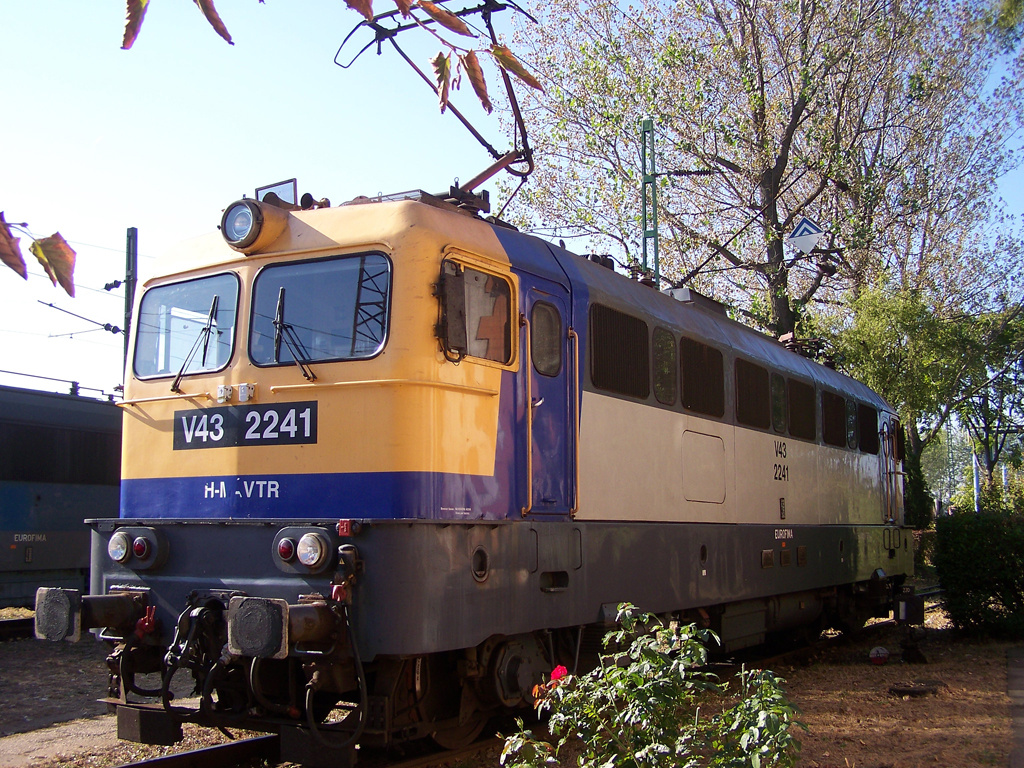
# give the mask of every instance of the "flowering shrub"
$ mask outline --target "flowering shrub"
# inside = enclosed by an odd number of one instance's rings
[[[625,651],[602,654],[598,668],[587,674],[574,677],[561,665],[553,670],[550,681],[533,689],[538,711],[550,711],[549,730],[559,738],[557,748],[538,739],[518,719],[519,732],[506,738],[500,764],[509,768],[535,768],[556,762],[556,752],[575,737],[582,742],[583,752],[577,761],[581,768],[760,768],[793,766],[799,745],[790,732],[795,712],[778,685],[783,681],[767,670],[740,670],[735,692],[704,669],[707,659],[706,643],[718,639],[712,632],[692,626],[667,625],[627,604],[619,606],[619,628],[608,633],[604,640],[606,650],[627,647]]]

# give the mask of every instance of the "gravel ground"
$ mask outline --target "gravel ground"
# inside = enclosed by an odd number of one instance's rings
[[[919,646],[930,663],[914,665],[899,663],[901,631],[851,641],[815,651],[800,665],[775,667],[810,731],[797,734],[803,745],[799,765],[809,768],[915,768],[919,766],[1006,766],[1012,744],[1010,702],[1006,694],[1006,643],[974,640],[958,637],[940,618],[932,618]],[[107,768],[169,752],[169,748],[144,746],[116,741],[114,720],[96,700],[106,695],[105,645],[88,639],[78,644],[23,640],[0,643],[0,765],[10,768]],[[940,680],[937,694],[913,698],[892,695],[889,690],[895,683]],[[222,734],[185,725],[186,741],[174,749],[189,749],[224,741]],[[498,751],[492,749],[474,761],[459,761],[457,768],[496,768]],[[886,665],[871,665],[868,652],[876,645],[886,646],[893,655]],[[566,756],[564,768],[574,765],[574,758]]]

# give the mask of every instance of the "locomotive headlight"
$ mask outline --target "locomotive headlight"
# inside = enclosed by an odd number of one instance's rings
[[[286,228],[288,221],[288,212],[268,203],[250,199],[243,199],[233,203],[226,208],[222,217],[220,227],[224,239],[231,248],[247,254],[255,252],[267,246],[279,237]]]
[[[221,222],[222,233],[228,244],[235,248],[242,249],[252,244],[258,236],[263,223],[263,216],[260,207],[254,200],[242,200],[232,204],[226,209]]]
[[[119,563],[123,563],[127,561],[131,552],[131,542],[126,534],[119,532],[113,535],[108,543],[107,551],[111,559]]]
[[[310,568],[314,568],[322,564],[330,548],[330,544],[322,534],[316,533],[306,533],[299,540],[296,549],[296,557],[301,564]]]

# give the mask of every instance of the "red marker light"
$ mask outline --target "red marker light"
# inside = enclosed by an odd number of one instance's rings
[[[144,559],[149,555],[151,548],[149,541],[143,537],[137,537],[132,544],[132,551],[135,557],[139,559]]]
[[[277,551],[279,556],[282,560],[287,562],[292,560],[295,555],[295,550],[296,546],[294,540],[287,538],[283,538],[278,543]]]

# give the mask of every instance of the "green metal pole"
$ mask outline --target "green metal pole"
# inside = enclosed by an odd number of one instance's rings
[[[642,247],[644,272],[648,272],[652,260],[653,262],[655,288],[660,290],[660,274],[657,201],[656,186],[656,172],[653,119],[645,118],[642,122],[642,220],[643,242]]]
[[[129,356],[129,333],[132,319],[134,298],[137,276],[138,244],[138,229],[130,226],[127,230],[126,255],[125,290],[125,316],[123,332],[124,336],[124,355],[126,376]]]

